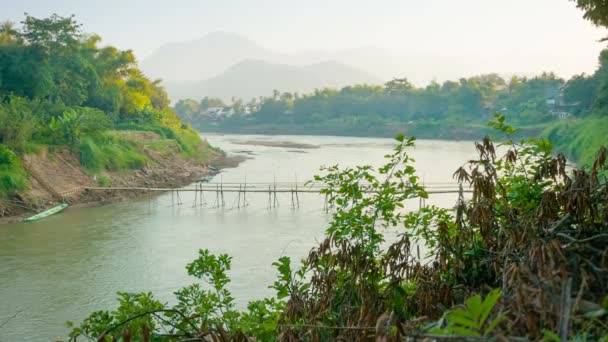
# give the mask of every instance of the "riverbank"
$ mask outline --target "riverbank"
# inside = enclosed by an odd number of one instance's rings
[[[329,136],[362,137],[392,138],[401,133],[421,139],[432,139],[462,141],[478,140],[484,136],[497,133],[496,131],[486,125],[478,124],[458,124],[427,122],[414,123],[396,122],[380,123],[364,126],[360,125],[354,126],[349,125],[317,124],[307,123],[296,125],[249,123],[245,125],[199,125],[194,127],[209,133],[236,134],[290,135],[310,135]],[[520,135],[529,137],[539,136],[546,126],[520,127]]]
[[[497,134],[496,130],[486,125],[474,124],[461,125],[438,123],[400,123],[371,125],[364,129],[360,127],[351,131],[351,127],[337,127],[333,125],[309,124],[298,125],[266,124],[253,123],[249,125],[233,126],[205,126],[205,131],[210,133],[231,134],[295,135],[343,136],[348,137],[372,137],[391,138],[401,133],[421,139],[432,139],[456,141],[467,141],[478,140],[485,136]],[[541,137],[549,139],[555,145],[555,151],[563,153],[570,160],[583,167],[590,167],[597,153],[602,146],[608,146],[608,117],[596,115],[582,118],[573,117],[549,123],[517,127],[517,139],[537,138]]]
[[[241,157],[231,157],[206,143],[201,145],[200,150],[195,156],[187,156],[179,153],[179,147],[175,141],[162,139],[156,134],[148,132],[129,132],[130,138],[138,142],[142,152],[148,157],[143,168],[117,171],[92,171],[81,165],[79,157],[77,153],[65,147],[45,148],[35,153],[21,155],[21,162],[28,174],[28,188],[9,197],[0,200],[0,224],[20,221],[24,218],[65,201],[73,208],[100,205],[123,201],[144,195],[139,191],[116,190],[100,191],[87,191],[86,187],[181,187],[203,178],[212,176],[222,169],[235,167],[245,158]]]
[[[543,135],[553,142],[557,150],[563,153],[570,159],[574,161],[581,167],[591,167],[597,154],[601,147],[608,147],[608,117],[597,115],[584,118],[573,118],[561,121],[552,125],[545,129]]]

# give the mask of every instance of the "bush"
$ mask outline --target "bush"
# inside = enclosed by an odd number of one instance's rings
[[[17,155],[4,145],[0,145],[0,196],[12,194],[18,191],[26,190],[27,186],[27,176],[21,165],[20,161]]]
[[[24,98],[14,97],[8,97],[7,101],[0,103],[0,142],[17,149],[21,149],[25,143],[29,141],[36,127],[37,123],[36,117],[32,114],[32,102]]]
[[[98,179],[98,183],[100,187],[109,187],[111,183],[109,178],[107,176],[103,175],[100,175]]]

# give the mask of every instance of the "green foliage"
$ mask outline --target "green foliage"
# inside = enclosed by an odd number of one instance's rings
[[[27,176],[25,172],[22,168],[18,156],[5,145],[0,144],[0,197],[12,194],[18,191],[26,190],[27,186]]]
[[[0,143],[5,144],[17,149],[22,149],[26,143],[30,140],[37,126],[37,118],[34,116],[32,108],[35,104],[22,98],[10,96],[3,102],[0,101]]]
[[[83,107],[85,108],[81,108],[71,109],[66,111],[60,116],[56,118],[52,117],[48,127],[53,143],[63,142],[69,145],[73,145],[79,142],[82,136],[94,137],[109,127],[109,119],[104,113],[96,109]]]
[[[482,300],[481,295],[476,295],[465,300],[465,307],[451,310],[447,312],[444,318],[447,322],[446,326],[432,329],[431,332],[440,334],[479,337],[486,337],[491,335],[499,324],[505,319],[506,313],[504,312],[498,313],[495,318],[489,320],[491,314],[501,295],[500,289],[494,289],[488,293],[486,297]]]
[[[111,184],[110,180],[107,176],[103,175],[100,175],[98,179],[98,183],[100,187],[109,187]]]
[[[131,124],[139,129],[160,132],[162,137],[175,140],[184,156],[205,158],[208,151],[197,133],[185,124],[168,108],[169,100],[159,81],[148,80],[138,68],[132,51],[122,51],[112,46],[100,47],[101,38],[96,35],[86,35],[81,32],[81,26],[73,16],[64,17],[54,14],[47,18],[37,18],[27,14],[19,30],[10,21],[0,25],[0,143],[20,152],[41,144],[67,145],[79,153],[80,162],[90,171],[135,169],[145,167],[148,158],[142,153],[142,144],[114,137],[107,131]],[[24,186],[19,177],[12,174],[5,181],[7,189],[20,189]]]
[[[90,340],[105,341],[111,341],[121,338],[126,341],[135,336],[141,336],[142,340],[148,340],[156,327],[155,321],[150,314],[163,309],[166,305],[155,299],[151,293],[139,293],[135,294],[131,293],[118,292],[118,297],[119,307],[115,310],[111,312],[105,311],[98,311],[93,313],[82,322],[79,326],[75,327],[72,322],[67,322],[67,326],[72,329],[69,335],[71,341],[76,341],[78,337],[84,337]]]
[[[599,0],[570,0],[576,2],[578,8],[584,11],[584,18],[590,21],[597,26],[601,26],[608,27],[608,5],[606,2]]]
[[[144,167],[148,159],[145,155],[141,153],[137,147],[133,142],[108,135],[96,137],[87,137],[81,140],[78,148],[80,162],[83,166],[92,171],[100,171],[107,170],[111,171],[131,169],[140,169]]]
[[[505,124],[506,117],[503,115],[499,113],[495,113],[494,116],[495,121],[493,120],[492,120],[488,122],[488,126],[494,128],[494,129],[507,135],[512,135],[516,133],[516,129],[509,125]]]
[[[495,74],[483,75],[461,79],[457,82],[449,81],[439,84],[434,82],[425,87],[415,87],[406,79],[394,79],[383,86],[367,85],[346,86],[341,89],[317,89],[312,93],[301,96],[276,91],[274,95],[246,104],[252,115],[237,110],[240,115],[223,118],[209,113],[194,100],[181,100],[174,108],[182,119],[203,130],[257,132],[261,129],[266,132],[276,131],[312,134],[371,135],[394,136],[399,130],[425,137],[427,132],[450,131],[464,127],[474,127],[483,125],[495,110],[501,110],[514,123],[529,125],[557,120],[551,111],[555,109],[548,105],[548,100],[557,100],[564,81],[551,73],[544,73],[534,78],[513,78],[508,82]],[[234,100],[232,110],[243,108],[242,101]],[[468,138],[473,136],[457,132],[451,138]],[[424,125],[436,125],[428,128]],[[477,129],[475,137],[480,133]]]
[[[582,167],[591,167],[596,156],[597,151],[603,146],[608,147],[608,117],[604,116],[593,116],[583,119],[565,120],[548,127],[543,131],[543,136],[553,142],[558,150],[562,152]]]
[[[200,250],[198,258],[186,266],[188,274],[198,279],[202,280],[202,284],[197,283],[186,287],[180,290],[175,293],[178,303],[175,307],[188,317],[197,317],[189,322],[184,321],[182,317],[178,318],[176,326],[185,327],[189,324],[193,324],[197,326],[205,326],[216,329],[230,330],[238,315],[234,307],[234,299],[226,287],[230,280],[225,272],[230,271],[231,257],[224,254],[217,256],[212,254],[207,250]],[[209,287],[208,291],[205,287]]]

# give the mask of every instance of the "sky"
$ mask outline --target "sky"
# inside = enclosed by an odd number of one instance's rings
[[[170,42],[194,40],[214,31],[224,31],[242,34],[264,47],[275,51],[291,53],[306,50],[335,50],[372,46],[405,56],[409,54],[442,56],[442,60],[453,61],[456,69],[465,60],[483,72],[499,66],[502,72],[524,73],[543,70],[554,71],[563,76],[584,72],[590,73],[596,68],[599,51],[607,44],[597,42],[608,33],[586,21],[573,2],[566,0],[323,0],[130,0],[0,0],[0,20],[8,19],[17,22],[22,21],[24,11],[39,18],[54,13],[62,15],[74,14],[84,26],[84,31],[97,33],[103,37],[105,43],[134,50],[139,59],[144,58],[160,46]]]

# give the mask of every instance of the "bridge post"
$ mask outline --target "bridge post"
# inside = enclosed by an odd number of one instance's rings
[[[224,193],[223,188],[223,179],[220,186],[221,192],[221,203],[222,207],[225,207]]]
[[[273,191],[274,199],[274,207],[277,207],[278,205],[277,193],[276,186],[276,178],[275,176],[273,184],[274,186],[274,193]]]
[[[203,188],[203,184],[200,184],[200,194],[201,198],[200,205],[202,206],[207,204],[206,199]]]
[[[300,207],[299,202],[298,191],[297,174],[296,175],[295,192],[297,207],[298,208]]]
[[[243,186],[243,207],[246,207],[247,205],[247,177],[245,177],[245,186]]]
[[[268,189],[268,208],[270,209],[272,208],[271,199],[271,187],[269,184]]]
[[[216,184],[216,203],[215,201],[214,208],[217,204],[218,209],[220,205],[219,198],[219,185]]]

